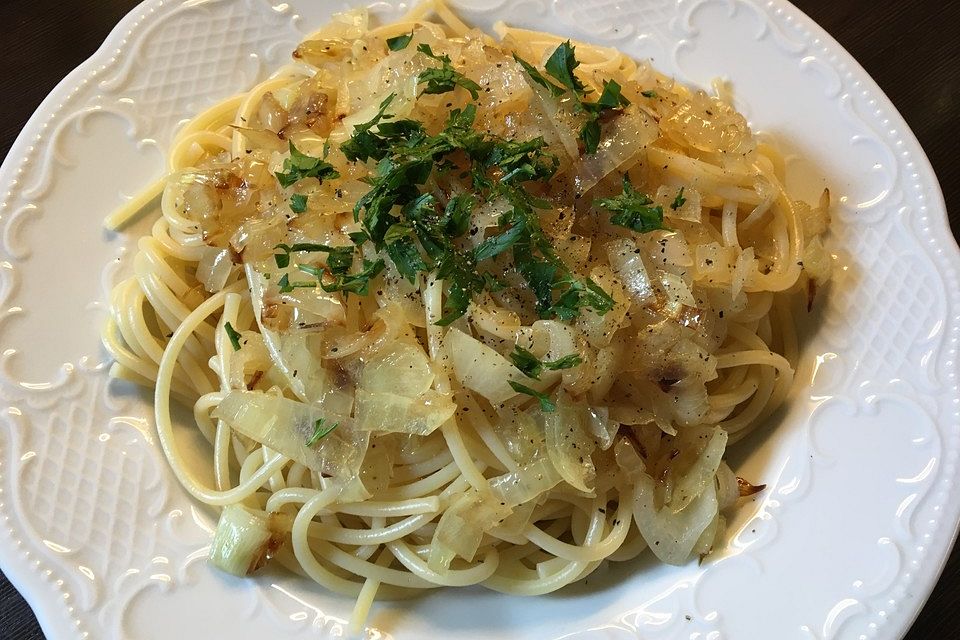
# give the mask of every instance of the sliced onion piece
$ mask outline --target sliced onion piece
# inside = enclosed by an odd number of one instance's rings
[[[614,274],[623,285],[626,292],[633,302],[641,306],[648,304],[655,299],[655,291],[649,275],[635,242],[628,238],[620,238],[609,243],[605,247],[609,262]]]
[[[220,291],[225,285],[232,272],[234,265],[229,250],[206,247],[197,266],[196,278],[204,287],[207,292],[214,293]]]
[[[509,515],[511,510],[495,501],[485,497],[475,490],[471,490],[457,497],[443,514],[438,523],[431,544],[428,567],[437,572],[445,570],[452,559],[451,552],[469,561],[473,560],[485,532],[493,528]]]
[[[353,402],[352,384],[342,376],[338,376],[324,367],[323,361],[316,349],[311,348],[320,335],[303,331],[282,331],[274,329],[264,321],[264,296],[269,283],[253,264],[248,263],[245,267],[253,310],[265,344],[275,365],[282,373],[296,396],[305,402],[315,402],[339,414],[349,415]]]
[[[674,210],[673,206],[679,193],[679,188],[662,185],[658,190],[654,201],[663,207],[665,217],[675,219],[698,223],[702,222],[702,210],[701,197],[699,191],[690,187],[684,187],[682,195],[683,203]]]
[[[715,487],[711,484],[681,512],[675,513],[669,508],[657,510],[654,503],[654,483],[652,478],[644,472],[638,479],[636,485],[636,496],[633,507],[634,518],[640,532],[657,558],[663,562],[676,565],[682,564],[689,559],[694,548],[703,533],[715,519],[718,512],[718,506]]]
[[[414,398],[394,393],[359,389],[356,396],[356,428],[362,431],[379,431],[391,433],[400,433],[424,436],[429,435],[455,414],[457,406],[448,396],[429,389]]]
[[[221,570],[236,576],[246,576],[263,567],[276,551],[283,545],[289,534],[292,522],[289,517],[276,513],[268,514],[254,512],[239,504],[226,505],[221,513],[209,553],[210,562]]]
[[[610,419],[609,410],[607,407],[600,407],[584,406],[584,419],[587,427],[587,431],[595,440],[598,443],[601,450],[607,450],[612,446],[617,433],[619,429],[619,423]]]
[[[259,391],[231,391],[213,411],[213,417],[224,420],[231,428],[313,470],[346,481],[358,475],[369,440],[369,434],[355,429],[351,417],[331,412],[320,406],[306,404]],[[308,446],[316,431],[318,422],[321,418],[327,426],[338,425],[333,431]]]
[[[606,133],[601,139],[596,153],[582,156],[574,169],[574,183],[579,193],[583,194],[590,190],[605,177],[637,156],[658,137],[659,130],[657,124],[642,110],[628,108],[608,125]]]
[[[543,493],[551,489],[562,480],[549,460],[542,459],[524,466],[517,471],[492,478],[489,483],[495,498],[509,507],[513,508],[534,500]]]
[[[558,397],[556,411],[543,414],[548,456],[555,469],[567,483],[579,490],[588,493],[593,491],[591,486],[596,474],[595,468],[591,455],[595,447],[594,441],[585,430],[582,421],[582,407],[573,402],[566,393],[561,392]]]
[[[399,395],[408,398],[414,398],[430,389],[435,378],[429,358],[420,346],[403,342],[399,342],[389,346],[380,352],[364,367],[359,380],[359,387],[367,392],[381,392]]]
[[[484,344],[456,328],[450,326],[444,337],[444,346],[453,366],[455,377],[463,386],[476,392],[496,406],[517,395],[516,391],[508,384],[510,380],[538,390],[545,388],[544,382],[530,379],[525,376],[506,358],[494,349]]]
[[[674,513],[678,513],[690,506],[696,497],[700,495],[706,487],[713,486],[717,471],[720,466],[728,438],[727,432],[717,426],[714,431],[709,441],[694,463],[675,484],[669,507]]]

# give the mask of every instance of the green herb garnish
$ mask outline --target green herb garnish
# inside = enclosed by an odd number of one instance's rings
[[[556,85],[548,80],[538,69],[518,56],[514,52],[513,56],[515,61],[519,63],[534,82],[549,90],[553,97],[557,97],[561,96],[565,93],[565,89]]]
[[[422,43],[416,47],[418,51],[437,61],[441,62],[441,67],[427,69],[420,73],[417,84],[427,84],[422,93],[429,94],[440,94],[452,91],[459,85],[468,91],[474,100],[478,99],[481,86],[454,69],[449,55],[435,55],[428,44]]]
[[[648,98],[656,98],[658,94],[653,90],[645,90],[641,92],[641,95]]]
[[[310,438],[306,441],[305,445],[308,447],[312,447],[320,440],[328,435],[339,426],[338,422],[328,427],[324,425],[326,419],[322,418],[318,418],[315,424],[314,431]]]
[[[637,232],[642,233],[663,229],[663,209],[660,205],[650,206],[653,202],[651,197],[634,189],[627,175],[623,176],[623,190],[622,194],[612,198],[599,199],[595,201],[597,205],[613,212],[610,219],[612,224],[630,229]]]
[[[547,413],[556,411],[556,406],[549,396],[536,390],[517,382],[510,380],[509,383],[512,388],[519,393],[525,394],[533,397],[538,400],[542,411]]]
[[[671,202],[670,208],[675,211],[682,207],[686,201],[686,197],[683,197],[684,187],[681,187],[672,203]]]
[[[538,309],[543,317],[574,318],[582,308],[592,306],[600,314],[613,305],[594,292],[600,288],[574,277],[553,251],[552,244],[540,227],[538,210],[553,206],[531,195],[524,185],[531,181],[548,181],[556,171],[560,161],[547,151],[544,139],[507,140],[473,129],[478,110],[474,103],[452,111],[440,132],[428,135],[422,123],[411,120],[394,120],[387,112],[392,96],[383,101],[378,112],[369,122],[356,126],[352,137],[341,148],[351,161],[377,160],[376,166],[365,180],[372,188],[355,203],[354,219],[362,224],[363,231],[350,235],[356,245],[371,241],[378,251],[385,251],[401,275],[412,282],[419,272],[433,272],[445,285],[443,312],[437,325],[447,325],[463,315],[476,293],[502,289],[505,285],[480,267],[481,263],[511,250],[515,267],[538,293]],[[485,239],[472,251],[454,241],[469,230],[471,215],[478,202],[503,197],[512,205],[499,221],[500,232]],[[444,207],[424,187],[433,174],[456,170],[472,182],[473,192],[453,195]],[[363,290],[363,282],[341,281],[334,285],[350,291]],[[448,56],[437,56],[423,44],[418,49],[447,65]],[[607,100],[620,102],[615,89],[609,89]],[[539,262],[548,268],[538,269]]]
[[[306,210],[308,197],[303,194],[292,194],[289,203],[290,208],[294,213],[301,214]]]
[[[292,245],[282,244],[277,245],[273,248],[283,251],[273,255],[278,268],[286,268],[290,263],[290,254],[294,252],[323,252],[328,254],[327,263],[333,272],[345,272],[352,264],[355,247],[347,246],[336,247],[315,243],[296,243]]]
[[[384,237],[387,252],[400,274],[410,282],[414,283],[417,273],[427,270],[427,266],[422,257],[417,247],[415,232],[411,223],[396,223],[389,228]]]
[[[370,261],[365,259],[363,262],[363,267],[359,272],[336,274],[333,284],[320,283],[321,288],[327,293],[338,291],[363,295],[368,295],[370,281],[382,272],[385,267],[385,262],[381,259]]]
[[[518,369],[528,377],[539,380],[540,376],[544,369],[551,370],[559,370],[571,368],[577,366],[583,362],[582,357],[578,354],[571,354],[562,357],[554,361],[545,361],[541,360],[528,350],[516,344],[514,350],[510,355],[511,360]]]
[[[305,281],[298,281],[290,282],[288,274],[284,274],[277,282],[280,293],[287,293],[291,292],[296,288],[314,288],[317,283]]]
[[[241,347],[240,342],[241,334],[235,330],[229,322],[225,322],[224,327],[225,331],[233,347],[234,351],[239,351]]]
[[[387,39],[386,44],[391,51],[400,51],[406,48],[413,38],[413,30],[409,34],[405,34]]]
[[[515,60],[521,65],[534,82],[548,89],[554,97],[558,97],[569,91],[575,99],[575,111],[587,115],[579,134],[586,153],[591,154],[597,151],[601,137],[601,118],[606,111],[622,109],[631,103],[621,92],[623,88],[614,80],[604,81],[603,89],[597,102],[590,102],[585,99],[589,92],[574,72],[580,64],[575,55],[575,48],[569,40],[557,46],[545,64],[546,73],[559,82],[562,87],[553,83],[529,63],[514,55]]]
[[[283,171],[274,173],[281,186],[286,188],[305,178],[315,177],[321,182],[325,179],[338,178],[339,174],[332,165],[321,159],[305,155],[298,150],[291,140],[289,144],[290,157],[285,160],[283,166]]]
[[[575,56],[575,48],[569,40],[557,46],[545,64],[545,69],[548,74],[557,80],[565,87],[576,95],[581,97],[586,94],[584,84],[576,77],[574,70],[580,65]]]

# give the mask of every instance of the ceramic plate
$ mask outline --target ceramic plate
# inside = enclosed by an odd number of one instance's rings
[[[808,324],[803,365],[789,405],[763,430],[730,452],[735,470],[769,488],[736,512],[727,547],[700,566],[662,567],[646,559],[599,571],[584,583],[543,598],[521,599],[475,589],[440,591],[408,603],[378,603],[370,620],[369,637],[418,638],[744,639],[900,638],[933,587],[955,535],[960,505],[955,485],[960,440],[957,350],[960,335],[958,257],[935,176],[914,136],[879,88],[847,53],[809,19],[783,0],[459,0],[464,17],[486,28],[499,19],[617,47],[686,82],[707,86],[714,77],[726,77],[754,129],[777,140],[787,155],[791,192],[813,201],[829,185],[837,204],[830,242],[844,266]],[[163,171],[165,148],[180,124],[205,107],[260,80],[284,62],[300,38],[345,4],[307,0],[276,4],[261,0],[147,0],[120,23],[97,54],[58,86],[31,119],[0,170],[0,407],[0,566],[31,603],[50,639],[275,639],[342,636],[353,603],[280,571],[241,581],[214,571],[204,560],[215,515],[194,503],[174,481],[155,439],[150,397],[121,384],[109,384],[98,336],[110,287],[130,269],[141,225],[122,235],[103,232],[101,218]],[[390,21],[407,7],[392,0],[372,5],[378,18]]]

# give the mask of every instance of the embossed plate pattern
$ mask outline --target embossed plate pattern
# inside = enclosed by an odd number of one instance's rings
[[[805,340],[805,363],[789,405],[767,430],[741,443],[731,455],[736,468],[770,488],[736,513],[728,548],[702,566],[661,567],[648,560],[613,567],[560,594],[534,599],[512,598],[476,590],[439,592],[407,604],[380,603],[371,620],[370,637],[435,638],[577,637],[585,640],[654,638],[897,638],[907,629],[931,589],[954,538],[960,507],[955,488],[960,438],[957,350],[960,333],[958,257],[934,174],[915,138],[873,81],[827,34],[783,0],[458,0],[466,18],[484,27],[499,19],[620,47],[682,80],[704,85],[717,75],[731,79],[738,103],[756,130],[776,138],[787,152],[793,192],[812,200],[828,184],[837,203],[831,241],[845,266],[828,292]],[[139,228],[120,235],[102,232],[101,217],[162,171],[166,146],[180,123],[209,104],[249,86],[281,64],[301,36],[346,4],[305,0],[273,5],[265,0],[148,0],[121,22],[98,53],[57,87],[25,128],[0,171],[0,408],[0,565],[31,602],[49,638],[322,638],[342,636],[351,604],[296,577],[275,572],[244,581],[217,574],[203,562],[214,515],[196,506],[174,482],[155,440],[149,398],[123,385],[109,384],[98,334],[109,287],[129,270]],[[406,7],[393,0],[373,4],[377,16],[390,20]]]

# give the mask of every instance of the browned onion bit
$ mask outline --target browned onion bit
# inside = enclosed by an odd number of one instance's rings
[[[757,485],[753,485],[737,475],[737,481],[739,489],[739,493],[740,497],[744,497],[752,495],[766,489],[766,484]]]

